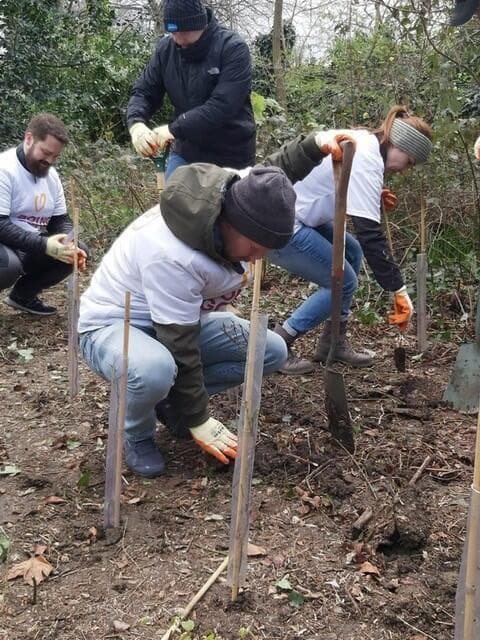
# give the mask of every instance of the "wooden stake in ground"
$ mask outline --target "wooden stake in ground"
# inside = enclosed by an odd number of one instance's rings
[[[480,398],[477,425],[474,470],[467,532],[464,546],[456,596],[455,619],[455,640],[477,640],[480,636],[480,570],[479,566],[480,518]]]
[[[128,290],[125,294],[124,328],[123,339],[123,352],[121,362],[115,365],[112,374],[108,436],[107,445],[105,491],[104,512],[104,528],[118,527],[120,523],[121,472],[123,447],[123,437],[125,424],[126,400],[128,373],[128,353],[130,310],[130,299],[131,295]]]
[[[79,352],[78,341],[79,292],[78,260],[79,209],[76,205],[74,183],[72,178],[70,182],[71,206],[73,226],[72,232],[67,236],[66,241],[69,242],[73,239],[74,249],[74,255],[73,270],[68,282],[68,368],[69,396],[71,401],[77,396],[79,391],[78,370],[78,356]]]
[[[417,257],[417,307],[416,311],[417,315],[417,339],[418,351],[421,353],[425,351],[427,347],[426,312],[426,294],[427,272],[427,260],[425,251],[426,243],[426,214],[424,198],[422,196],[421,201],[420,232],[420,246],[421,250]]]
[[[248,549],[249,509],[255,447],[261,392],[262,375],[267,333],[267,315],[260,316],[259,311],[260,290],[262,273],[262,260],[257,260],[255,264],[254,283],[244,387],[241,410],[238,455],[235,465],[232,488],[232,500],[228,574],[227,581],[232,589],[232,601],[237,600],[239,588],[244,584],[246,570]]]

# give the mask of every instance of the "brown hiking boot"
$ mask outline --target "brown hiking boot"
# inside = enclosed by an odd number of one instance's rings
[[[292,337],[281,325],[277,324],[274,329],[274,332],[281,336],[287,344],[288,352],[288,358],[286,363],[278,370],[282,373],[288,375],[302,375],[310,373],[315,369],[314,364],[309,360],[295,355],[292,349],[292,345],[298,336]]]
[[[337,345],[333,357],[333,361],[339,362],[354,367],[367,367],[374,365],[374,357],[369,352],[356,352],[351,345],[346,335],[347,321],[340,322],[340,332]],[[318,341],[315,350],[312,360],[316,362],[326,363],[330,349],[331,335],[331,322],[326,320],[323,332]]]

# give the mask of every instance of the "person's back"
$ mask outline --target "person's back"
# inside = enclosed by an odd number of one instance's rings
[[[244,40],[236,33],[221,26],[211,12],[198,1],[184,2],[168,0],[164,8],[165,28],[170,35],[161,39],[148,65],[134,85],[127,109],[127,122],[135,149],[144,156],[152,155],[166,142],[174,140],[172,150],[183,162],[178,163],[207,162],[239,169],[255,163],[255,124],[250,100],[251,82],[251,63],[249,50]],[[144,125],[161,106],[165,93],[170,99],[175,109],[174,120],[170,123],[151,131]]]

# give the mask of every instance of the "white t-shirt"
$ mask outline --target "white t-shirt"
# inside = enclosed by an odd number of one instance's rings
[[[252,274],[248,264],[244,264],[245,274],[240,274],[218,263],[203,253],[193,249],[176,237],[168,228],[157,205],[132,222],[115,241],[101,262],[80,302],[79,333],[99,328],[124,318],[124,297],[127,290],[131,292],[131,305],[130,314],[132,323],[142,326],[151,326],[153,322],[160,324],[175,324],[184,325],[197,323],[201,313],[211,311],[231,301],[251,279]]]
[[[30,232],[39,233],[45,230],[51,217],[66,214],[66,204],[63,188],[57,172],[52,166],[46,176],[41,178],[34,177],[20,162],[16,153],[16,148],[12,148],[0,153],[0,216],[9,216],[12,223]]]
[[[378,138],[373,134],[365,130],[348,130],[356,142],[356,149],[353,161],[347,196],[347,213],[351,216],[357,216],[380,222],[380,201],[384,175],[384,164],[380,151]],[[297,195],[296,206],[296,215],[294,233],[303,225],[314,227],[333,221],[335,210],[335,187],[331,155],[328,156],[301,181],[295,184],[294,188]],[[328,133],[336,134],[337,130],[332,130]]]

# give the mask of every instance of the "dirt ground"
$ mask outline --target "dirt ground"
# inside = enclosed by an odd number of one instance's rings
[[[454,599],[472,476],[476,416],[465,416],[442,406],[440,400],[460,343],[469,336],[456,334],[454,343],[432,341],[428,353],[416,358],[414,333],[409,336],[407,372],[397,373],[393,364],[394,335],[383,326],[367,327],[351,323],[353,342],[375,349],[379,364],[373,369],[344,371],[356,436],[356,451],[353,457],[334,444],[327,430],[321,365],[312,375],[294,378],[277,375],[265,380],[254,471],[251,505],[251,542],[264,549],[249,560],[246,587],[234,605],[223,574],[190,615],[183,639],[390,640],[451,639],[453,632]],[[190,441],[176,441],[159,425],[158,440],[168,460],[168,475],[149,481],[124,472],[120,531],[103,530],[104,466],[109,403],[109,386],[80,365],[81,393],[72,404],[68,398],[67,367],[67,320],[63,286],[44,296],[60,305],[57,317],[33,319],[0,305],[0,388],[1,394],[0,461],[18,472],[0,475],[0,533],[12,543],[0,568],[0,640],[97,640],[111,638],[160,639],[178,610],[182,609],[220,563],[228,549],[232,468],[220,469]],[[35,590],[21,578],[7,581],[7,571],[40,550],[54,570]],[[214,415],[232,426],[240,401],[224,394],[213,399]],[[267,307],[277,319],[286,289],[271,281]],[[353,527],[358,517],[370,508],[372,515],[363,526]],[[308,355],[314,336],[303,338],[299,350]],[[428,456],[430,460],[416,483],[409,483]],[[290,300],[302,292],[292,285]]]

